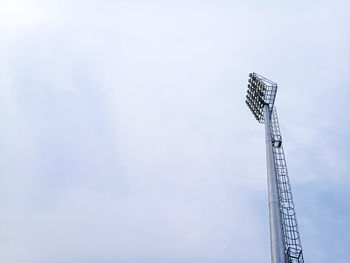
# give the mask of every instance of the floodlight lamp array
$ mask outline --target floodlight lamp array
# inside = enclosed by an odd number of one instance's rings
[[[256,73],[250,73],[248,81],[248,87],[246,99],[246,103],[252,113],[256,119],[260,123],[264,123],[264,105],[268,105],[271,110],[272,110],[274,104],[277,88],[277,84],[261,76]]]

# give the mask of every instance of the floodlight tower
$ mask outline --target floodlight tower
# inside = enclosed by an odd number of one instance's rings
[[[269,214],[270,229],[271,257],[271,263],[304,263],[303,254],[297,223],[293,199],[288,174],[277,115],[274,105],[277,89],[277,84],[256,73],[249,73],[248,91],[246,103],[256,119],[260,123],[265,123],[265,134],[266,148],[267,170]]]

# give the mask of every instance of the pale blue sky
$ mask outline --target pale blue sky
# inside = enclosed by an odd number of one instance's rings
[[[6,263],[80,263],[159,262],[258,263],[270,261],[264,139],[264,127],[255,121],[244,102],[249,72],[255,71],[278,83],[279,87],[276,102],[296,206],[305,258],[305,262],[348,262],[350,203],[349,157],[350,113],[350,41],[348,12],[350,5],[347,1],[295,1],[288,3],[269,1],[42,1],[1,0],[0,16],[0,261]]]

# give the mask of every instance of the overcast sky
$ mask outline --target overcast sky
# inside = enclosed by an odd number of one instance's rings
[[[349,263],[350,229],[350,113],[350,26],[348,1],[229,1],[222,0],[138,1],[40,1],[0,0],[0,262],[5,263],[247,263],[270,262],[270,255],[264,135],[264,126],[256,122],[244,102],[249,72],[257,72],[279,84],[276,102],[294,196],[306,263]]]

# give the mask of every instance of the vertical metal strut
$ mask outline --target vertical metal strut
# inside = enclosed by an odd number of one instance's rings
[[[271,116],[270,129],[271,130],[273,155],[274,160],[275,172],[277,180],[277,184],[279,199],[279,206],[280,210],[285,249],[284,253],[286,254],[287,263],[303,263],[304,261],[299,231],[298,228],[295,210],[293,199],[284,152],[282,144],[282,140],[276,110],[274,106]]]
[[[279,190],[277,186],[277,179],[275,167],[273,145],[272,140],[271,117],[271,111],[268,105],[265,105],[264,108],[265,128],[266,150],[267,172],[268,193],[269,215],[270,231],[271,253],[271,263],[286,263],[285,249],[284,242],[284,238],[282,229],[279,197]]]

